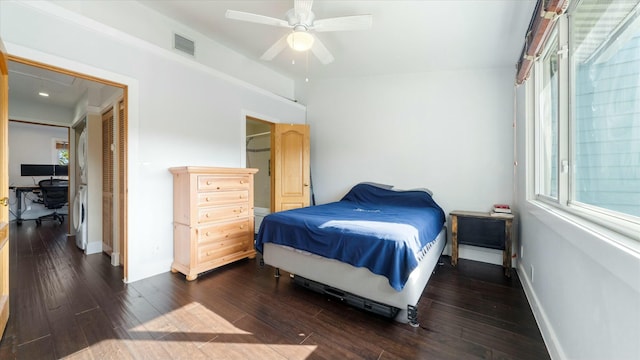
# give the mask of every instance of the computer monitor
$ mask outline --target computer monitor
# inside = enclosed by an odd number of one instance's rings
[[[54,165],[54,176],[68,176],[68,165]]]
[[[55,176],[55,166],[51,164],[47,165],[48,164],[21,164],[21,176]]]

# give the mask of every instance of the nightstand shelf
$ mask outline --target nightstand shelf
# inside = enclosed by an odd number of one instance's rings
[[[512,237],[512,224],[514,217],[512,214],[502,214],[498,216],[493,216],[489,213],[465,211],[456,211],[451,212],[452,249],[451,262],[453,266],[457,266],[458,256],[458,245],[461,244],[495,249],[503,251],[503,264],[505,276],[510,277],[512,265],[511,259]]]

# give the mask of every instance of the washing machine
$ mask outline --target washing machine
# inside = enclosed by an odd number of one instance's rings
[[[76,231],[76,244],[80,249],[85,250],[87,245],[88,236],[87,221],[87,198],[88,200],[87,185],[80,185],[74,201],[73,208],[73,224]]]

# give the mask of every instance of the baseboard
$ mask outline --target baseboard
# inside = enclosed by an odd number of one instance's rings
[[[88,242],[86,246],[86,248],[85,253],[88,255],[92,254],[101,253],[102,251],[102,242]]]
[[[523,266],[522,262],[519,262],[517,268],[520,280],[536,321],[540,330],[545,344],[549,352],[551,359],[558,360],[563,360],[567,358],[549,320],[534,291],[527,273]]]
[[[166,273],[170,271],[173,261],[173,257],[158,259],[155,261],[148,260],[144,262],[144,266],[128,267],[128,276],[125,280],[125,283],[130,283],[163,273]],[[134,263],[141,263],[143,262],[136,259],[128,258],[129,264]]]

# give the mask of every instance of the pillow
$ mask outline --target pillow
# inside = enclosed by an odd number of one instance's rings
[[[401,189],[393,189],[396,191],[422,191],[427,193],[431,196],[433,196],[433,192],[430,189],[426,188],[412,188],[414,189],[409,189],[405,190]]]
[[[433,193],[430,189],[426,188],[413,188],[415,189],[410,189],[410,191],[422,191],[426,192],[430,195],[431,195],[432,197]]]
[[[364,184],[373,186],[388,190],[391,190],[393,187],[393,185],[382,184],[373,182],[362,182],[358,184]]]

